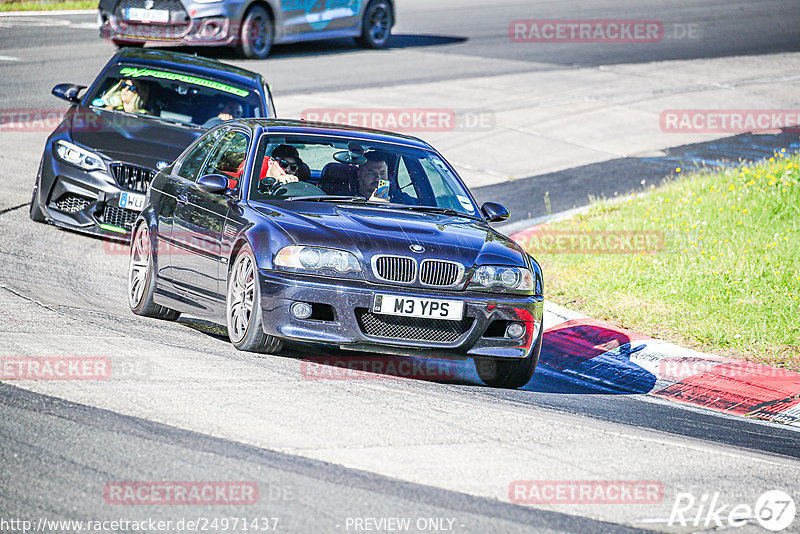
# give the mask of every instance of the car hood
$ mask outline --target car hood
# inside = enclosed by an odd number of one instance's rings
[[[281,228],[292,243],[333,247],[357,252],[367,263],[374,254],[385,254],[415,256],[410,246],[416,244],[425,248],[420,257],[452,260],[460,262],[468,269],[477,264],[526,266],[525,254],[515,242],[495,231],[485,223],[462,217],[382,208],[346,206],[327,203],[314,203],[312,207],[304,208],[312,203],[289,202],[281,204],[255,208]]]
[[[91,108],[75,108],[67,117],[72,139],[81,145],[103,154],[112,160],[136,164],[152,169],[156,169],[158,162],[172,163],[190,143],[202,134],[205,130],[166,123],[151,118],[131,116],[119,113]]]

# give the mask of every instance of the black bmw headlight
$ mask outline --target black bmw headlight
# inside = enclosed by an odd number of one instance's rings
[[[105,170],[106,166],[102,159],[95,153],[63,140],[58,140],[54,146],[54,151],[58,158],[67,163],[71,164],[87,171],[100,170]]]

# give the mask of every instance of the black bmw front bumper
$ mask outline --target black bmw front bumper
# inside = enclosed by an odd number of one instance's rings
[[[332,344],[345,348],[412,356],[421,355],[462,358],[485,357],[512,358],[527,358],[533,353],[542,327],[543,300],[542,296],[531,296],[459,291],[443,291],[369,283],[362,280],[335,279],[264,270],[259,270],[259,276],[264,333],[285,339]],[[463,319],[459,321],[424,318],[412,318],[372,313],[375,294],[464,301]],[[289,309],[294,302],[310,303],[314,312],[309,319],[296,319]],[[515,339],[505,337],[505,326],[512,321],[525,325],[524,335]]]
[[[131,228],[140,212],[120,207],[120,199],[123,193],[134,194],[144,194],[136,191],[126,191],[118,185],[109,170],[86,171],[61,161],[48,150],[44,155],[37,180],[37,190],[32,201],[38,204],[47,221],[57,226],[89,234],[122,240],[129,240]]]

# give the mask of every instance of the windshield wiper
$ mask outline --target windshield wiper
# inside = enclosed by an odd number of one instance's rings
[[[308,201],[331,202],[342,202],[361,203],[365,203],[369,200],[360,196],[334,196],[336,195],[328,196],[316,195],[314,196],[306,196],[290,197],[283,200],[292,201]]]
[[[483,221],[479,217],[463,213],[453,209],[435,206],[398,204],[390,204],[389,207],[399,209],[407,209],[413,211],[417,211],[463,217],[476,220]]]

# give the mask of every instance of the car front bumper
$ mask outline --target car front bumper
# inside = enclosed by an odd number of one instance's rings
[[[140,23],[116,18],[109,14],[103,14],[101,18],[100,27],[100,36],[105,39],[123,43],[169,43],[199,46],[205,45],[220,46],[235,44],[239,33],[239,26],[236,20],[224,15],[197,16],[184,21],[174,21],[168,24]]]
[[[60,227],[66,228],[89,234],[123,240],[129,240],[132,224],[139,215],[138,211],[127,209],[119,206],[121,196],[125,191],[117,185],[114,179],[107,170],[86,171],[61,161],[47,150],[42,162],[40,174],[37,178],[38,190],[33,201],[38,203],[48,222]],[[128,192],[138,194],[144,193]]]
[[[458,291],[439,291],[370,283],[362,280],[336,279],[267,270],[259,270],[264,332],[283,339],[333,344],[345,348],[411,356],[420,355],[456,358],[492,357],[503,358],[525,358],[533,354],[542,326],[543,300],[542,296],[530,296]],[[432,319],[399,319],[394,316],[372,313],[375,294],[464,301],[464,318],[461,322]],[[295,302],[311,303],[313,308],[333,312],[320,318],[298,319],[291,314],[290,307]],[[504,327],[509,322],[522,323],[525,327],[523,336],[515,339],[504,337]]]

